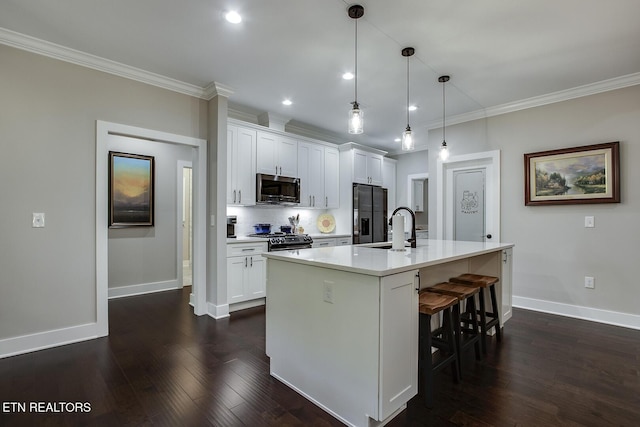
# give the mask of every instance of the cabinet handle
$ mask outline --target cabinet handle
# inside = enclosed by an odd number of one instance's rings
[[[315,194],[313,197],[313,205],[315,208]]]
[[[419,271],[416,275],[416,276],[418,280],[418,287],[416,288],[416,292],[420,293],[419,292],[421,283],[420,282],[420,276]]]
[[[236,190],[234,190],[234,195],[233,202],[236,203]]]
[[[275,169],[275,175],[278,175],[278,167],[276,164]]]
[[[312,199],[310,194],[309,199],[309,206],[312,206],[312,200],[311,202]]]
[[[251,251],[252,252],[256,250],[255,248],[243,248],[242,250],[243,252],[247,252]]]
[[[325,196],[325,207],[328,207],[328,196]]]
[[[282,174],[282,168],[280,165],[280,174]]]
[[[238,190],[239,198],[238,203],[241,203],[241,190]]]
[[[253,267],[253,257],[251,257],[251,261],[250,266]]]
[[[248,265],[248,260],[246,256],[245,259],[245,269]]]

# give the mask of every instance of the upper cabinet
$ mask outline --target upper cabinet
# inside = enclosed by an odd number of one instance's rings
[[[344,161],[348,162],[345,170],[350,170],[351,183],[368,184],[378,186],[383,186],[383,161],[385,152],[374,149],[365,149],[366,147],[353,143],[348,143],[340,146],[340,150],[343,154]]]
[[[299,141],[298,146],[298,176],[301,181],[301,198],[300,207],[331,208],[337,208],[339,204],[339,153],[337,148],[330,147],[310,142]]]
[[[298,143],[296,139],[285,136],[275,133],[264,131],[257,131],[257,173],[273,175],[280,175],[290,177],[297,177],[298,168],[297,167],[298,159],[297,157]]]
[[[379,154],[355,149],[353,151],[353,168],[354,166],[353,182],[365,184],[369,184],[379,186],[383,186],[383,156]]]
[[[227,127],[227,205],[255,205],[256,185],[255,174],[256,176],[256,140],[257,132],[252,129],[230,124]]]

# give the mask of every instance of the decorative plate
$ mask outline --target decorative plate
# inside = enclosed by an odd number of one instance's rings
[[[335,219],[333,215],[329,214],[321,214],[317,220],[317,227],[321,233],[328,233],[332,232],[335,228]]]

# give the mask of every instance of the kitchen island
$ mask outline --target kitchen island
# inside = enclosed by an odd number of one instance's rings
[[[502,324],[511,317],[511,262],[512,244],[432,240],[419,240],[416,248],[394,251],[370,245],[359,245],[265,253],[267,261],[266,352],[270,359],[270,374],[288,385],[348,425],[359,426],[382,426],[405,408],[408,401],[418,393],[418,289],[430,286],[462,273],[475,273],[500,277],[497,289]]]

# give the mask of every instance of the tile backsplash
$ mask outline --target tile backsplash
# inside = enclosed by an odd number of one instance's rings
[[[280,225],[290,225],[288,219],[291,216],[300,215],[300,220],[298,226],[304,227],[304,233],[315,235],[320,233],[316,224],[317,219],[320,215],[331,211],[312,209],[304,209],[281,206],[258,206],[254,207],[227,207],[227,215],[237,215],[236,236],[245,236],[254,233],[254,224],[261,223],[268,223],[272,225],[272,232],[280,231]]]

